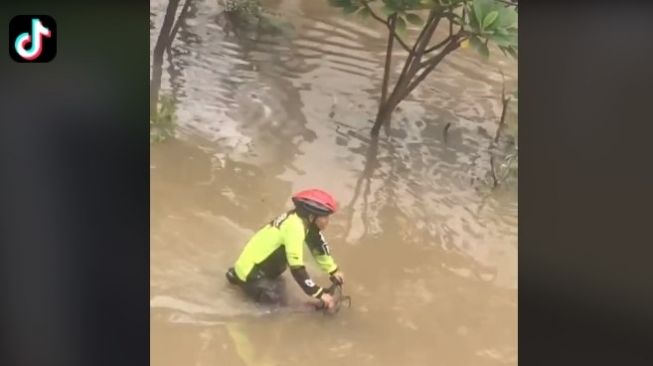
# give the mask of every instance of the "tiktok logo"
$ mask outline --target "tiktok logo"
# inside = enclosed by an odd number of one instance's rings
[[[10,21],[9,34],[10,39],[9,46],[9,52],[11,57],[14,61],[24,63],[47,62],[51,61],[56,55],[56,24],[53,18],[45,15],[20,15],[15,17]]]

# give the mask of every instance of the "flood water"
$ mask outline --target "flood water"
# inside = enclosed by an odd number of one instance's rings
[[[327,1],[308,0],[264,1],[265,6],[293,25],[284,32],[250,36],[226,34],[217,23],[221,9],[216,0],[195,0],[169,54],[165,56],[162,93],[171,93],[178,99],[178,138],[151,147],[151,366],[220,365],[381,365],[492,365],[517,363],[517,185],[511,184],[492,191],[481,180],[489,170],[488,144],[494,135],[500,113],[501,68],[511,86],[516,85],[517,63],[497,53],[486,63],[467,48],[450,55],[394,114],[392,139],[381,138],[376,155],[371,153],[369,135],[379,96],[385,49],[385,32],[371,22],[366,24],[329,6]],[[352,297],[352,307],[331,318],[314,313],[268,313],[248,302],[225,282],[224,274],[252,233],[290,206],[291,193],[313,185],[334,193],[341,207],[325,233],[335,257],[346,276],[345,292]],[[151,49],[156,41],[168,1],[151,0]],[[308,258],[309,273],[325,286],[327,279]],[[303,300],[300,288],[287,278],[293,299]],[[400,68],[401,52],[395,60],[395,69]],[[450,122],[447,138],[442,133]]]

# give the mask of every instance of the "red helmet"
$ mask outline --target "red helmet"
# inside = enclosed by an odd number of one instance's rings
[[[317,189],[309,189],[297,193],[293,195],[292,200],[296,208],[302,209],[317,216],[324,216],[332,214],[337,210],[337,204],[334,198],[327,192]]]

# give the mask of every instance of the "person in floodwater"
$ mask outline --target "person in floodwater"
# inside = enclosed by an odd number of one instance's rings
[[[344,281],[343,275],[331,254],[322,232],[328,225],[330,215],[336,212],[337,203],[330,194],[318,189],[308,189],[295,194],[292,198],[295,208],[282,214],[262,228],[251,238],[236,261],[234,266],[228,269],[226,276],[230,283],[241,287],[248,296],[261,303],[284,305],[284,283],[281,275],[289,266],[292,275],[304,292],[311,297],[322,300],[327,310],[333,309],[335,305],[334,298],[323,288],[315,284],[307,272],[303,262],[303,247],[305,242],[313,257],[322,270],[329,274],[332,282],[342,285]]]

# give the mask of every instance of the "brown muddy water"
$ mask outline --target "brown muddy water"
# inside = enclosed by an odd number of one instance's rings
[[[450,55],[393,115],[394,137],[379,144],[377,158],[370,157],[369,129],[376,109],[382,73],[385,36],[382,29],[342,15],[322,0],[265,1],[265,5],[294,26],[284,34],[258,34],[258,39],[226,34],[216,22],[221,9],[215,0],[195,0],[169,54],[165,56],[162,93],[171,93],[179,100],[177,139],[151,146],[151,365],[246,365],[395,365],[493,365],[517,363],[517,185],[512,183],[493,192],[476,178],[484,177],[489,168],[488,146],[500,116],[501,68],[511,86],[516,85],[517,63],[496,53],[489,62],[482,62],[469,48]],[[304,313],[268,313],[249,303],[225,283],[224,273],[253,231],[289,207],[291,192],[313,185],[332,191],[342,206],[325,234],[347,279],[346,292],[352,296],[352,306],[333,317]],[[166,0],[151,0],[151,44],[153,49],[165,12]],[[325,286],[328,280],[308,260],[310,273]],[[300,289],[287,279],[294,300],[303,300]],[[443,131],[448,122],[452,124],[445,142]]]

